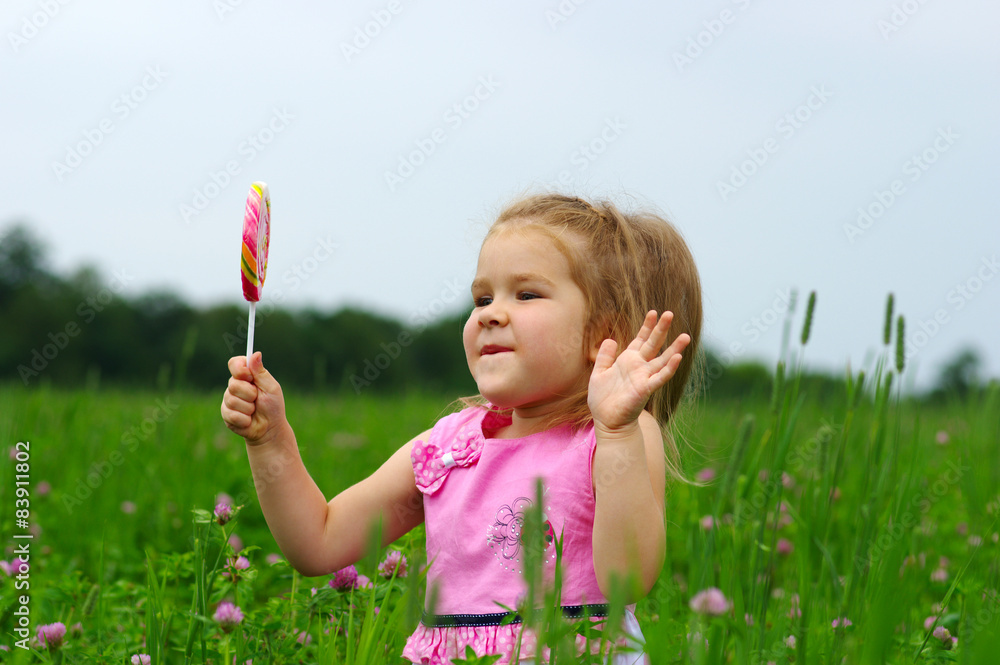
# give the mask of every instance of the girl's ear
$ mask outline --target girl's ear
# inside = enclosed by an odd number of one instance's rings
[[[604,340],[610,336],[607,325],[592,323],[588,328],[585,350],[586,350],[588,360],[591,365],[595,363],[601,346]]]

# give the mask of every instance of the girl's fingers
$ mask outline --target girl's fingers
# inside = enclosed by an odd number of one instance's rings
[[[680,353],[665,353],[650,363],[649,390],[654,391],[666,384],[674,375],[683,357]]]
[[[686,333],[681,333],[663,353],[681,354],[691,341],[691,337]]]
[[[250,426],[252,422],[252,415],[235,408],[230,404],[232,396],[227,392],[224,398],[221,410],[223,419],[227,426],[234,431],[240,431],[244,430]]]
[[[682,352],[687,346],[690,341],[690,336],[683,332],[666,350],[655,359],[650,361],[650,369],[651,379],[658,387],[666,383],[674,374],[683,358]]]
[[[658,355],[669,358],[672,354],[678,354],[682,353],[689,343],[691,338],[687,333],[681,333],[670,345]],[[669,325],[662,332],[662,339],[660,339],[655,352],[659,352],[659,347],[665,340]]]
[[[646,336],[642,349],[652,359],[658,355],[663,344],[666,340],[672,320],[673,316],[672,312],[666,311],[657,319],[655,311],[649,311],[644,322],[643,330],[646,330],[647,323],[651,326]]]
[[[245,400],[228,391],[224,396],[224,405],[233,412],[241,413],[250,416],[255,412],[256,405],[254,402]]]
[[[256,400],[258,393],[258,389],[254,384],[235,378],[230,378],[227,392],[245,401],[252,402]]]
[[[647,312],[639,331],[628,348],[630,350],[640,350],[648,341],[657,324],[655,311]]]
[[[253,377],[247,366],[247,360],[245,356],[237,356],[229,359],[228,364],[229,371],[234,378],[247,381],[252,381]]]
[[[651,384],[655,383],[659,387],[672,377],[683,358],[682,353],[691,341],[689,334],[681,333],[664,351],[660,351],[667,338],[673,319],[673,313],[665,310],[662,315],[657,315],[656,310],[650,310],[646,315],[641,328],[627,350],[638,352],[646,364]],[[603,370],[614,365],[616,347],[610,338],[601,345],[594,369]],[[610,342],[611,346],[605,347]]]
[[[680,354],[673,354],[668,360],[665,366],[651,377],[658,384],[657,387],[664,385],[673,377],[681,361],[682,357]]]
[[[655,344],[657,352],[665,341],[672,323],[673,315],[671,311],[665,311],[660,317],[658,322],[653,330],[649,341]]]
[[[252,417],[246,415],[241,413],[236,413],[230,412],[227,418],[224,413],[224,420],[232,429],[241,431],[249,428],[252,423]]]
[[[594,371],[603,371],[613,366],[616,358],[617,343],[612,339],[608,338],[603,341],[599,349],[597,357],[594,364]]]

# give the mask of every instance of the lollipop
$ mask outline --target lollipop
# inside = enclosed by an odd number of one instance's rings
[[[253,182],[248,196],[245,210],[243,230],[241,258],[241,273],[244,298],[250,303],[247,344],[247,363],[252,353],[255,319],[255,307],[260,298],[266,274],[270,228],[270,199],[267,185],[262,182]]]

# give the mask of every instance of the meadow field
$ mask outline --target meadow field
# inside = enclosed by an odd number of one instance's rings
[[[1000,391],[996,384],[961,401],[930,405],[898,397],[898,378],[885,359],[867,375],[851,375],[840,398],[819,400],[802,389],[794,372],[780,368],[774,383],[739,401],[696,400],[678,425],[689,483],[670,482],[667,497],[667,560],[658,584],[636,607],[652,663],[1000,663],[1000,564],[997,525],[1000,507]],[[243,442],[225,428],[218,411],[224,384],[216,393],[28,390],[13,385],[0,388],[0,447],[4,466],[0,489],[3,570],[0,574],[0,663],[398,663],[404,640],[420,617],[423,533],[420,528],[392,546],[400,555],[376,551],[357,565],[358,581],[344,573],[323,578],[302,578],[281,559],[257,503]],[[448,410],[450,398],[431,395],[395,397],[290,393],[285,401],[307,468],[328,497],[367,475],[403,442]],[[576,662],[560,645],[580,633],[600,638],[591,625],[540,612],[525,620],[546,636],[558,661]],[[233,517],[214,513],[219,502],[235,507]]]

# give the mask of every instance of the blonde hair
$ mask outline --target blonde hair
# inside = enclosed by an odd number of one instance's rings
[[[490,228],[483,242],[503,232],[540,232],[549,237],[568,260],[572,277],[585,295],[588,312],[586,330],[578,350],[584,354],[594,343],[610,337],[617,341],[619,353],[634,339],[648,311],[672,311],[673,319],[664,348],[682,333],[687,333],[691,340],[673,377],[650,397],[646,408],[664,429],[678,410],[699,356],[702,307],[700,280],[692,255],[678,230],[663,217],[651,211],[624,212],[609,201],[588,202],[580,198],[556,194],[537,194],[522,198],[506,205]],[[585,389],[567,401],[567,406],[553,417],[552,426],[564,423],[582,427],[592,421]],[[679,476],[676,447],[671,436],[665,432],[668,467],[672,475]],[[486,404],[480,397],[462,400],[467,404]]]

